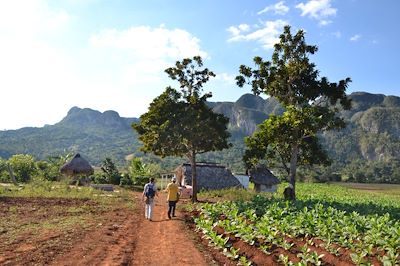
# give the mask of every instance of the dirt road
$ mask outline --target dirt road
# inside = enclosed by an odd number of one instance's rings
[[[164,193],[159,193],[160,197],[156,198],[155,213],[154,211],[153,221],[144,220],[144,211],[142,211],[140,222],[140,229],[138,230],[136,246],[133,252],[132,265],[196,265],[200,266],[204,265],[208,265],[203,256],[188,237],[185,232],[182,214],[177,211],[177,216],[169,220],[167,216],[167,205]],[[144,210],[143,205],[141,210]]]
[[[0,219],[8,226],[5,228],[13,228],[12,224],[7,225],[11,216],[22,221],[20,226],[30,227],[36,224],[41,224],[60,219],[73,219],[74,212],[62,212],[59,206],[69,205],[68,210],[74,210],[77,205],[80,209],[84,204],[90,210],[91,220],[85,221],[84,226],[69,227],[69,230],[48,226],[43,232],[31,231],[24,233],[16,238],[7,238],[8,234],[6,229],[0,232],[0,265],[158,265],[207,265],[214,264],[211,259],[205,260],[209,255],[207,251],[201,252],[195,246],[197,242],[192,239],[194,234],[189,232],[184,222],[183,214],[177,211],[177,216],[170,221],[167,217],[167,205],[164,193],[160,193],[160,197],[156,199],[155,211],[152,222],[144,219],[144,205],[141,199],[141,193],[135,192],[132,196],[136,206],[133,210],[121,206],[108,210],[98,207],[92,201],[63,199],[25,198],[0,198]],[[17,206],[23,208],[20,213],[10,212]]]

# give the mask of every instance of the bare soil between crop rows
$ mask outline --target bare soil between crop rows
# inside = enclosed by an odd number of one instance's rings
[[[177,216],[170,220],[167,216],[167,204],[163,192],[156,200],[153,221],[149,221],[144,218],[144,204],[141,199],[141,193],[136,192],[131,195],[136,207],[132,209],[122,206],[105,207],[99,203],[91,200],[52,198],[28,198],[0,197],[0,265],[159,265],[237,265],[237,261],[233,261],[223,255],[221,251],[210,246],[201,233],[196,233],[193,218],[197,213],[189,213],[177,210]],[[293,243],[293,248],[286,250],[272,245],[268,256],[258,248],[261,242],[251,246],[240,239],[227,233],[221,228],[215,227],[214,230],[230,238],[230,242],[235,249],[240,249],[239,254],[246,257],[256,265],[280,265],[278,259],[280,254],[287,255],[291,261],[295,262],[300,260],[297,255],[305,242],[298,239],[286,239],[287,242]],[[319,240],[314,240],[315,245],[308,246],[311,250],[324,255],[322,265],[354,265],[351,261],[349,252],[343,248],[338,256],[334,256],[319,246]],[[381,265],[375,258],[371,258],[374,265]],[[187,200],[183,199],[178,205],[182,204]]]
[[[0,265],[215,265],[213,258],[194,241],[184,222],[183,215],[177,210],[177,216],[170,220],[167,217],[167,204],[163,193],[156,199],[156,203],[153,221],[149,221],[144,218],[144,205],[141,199],[141,193],[132,193],[132,198],[136,206],[133,210],[124,207],[104,208],[100,204],[90,200],[71,199],[27,198],[0,197]],[[83,219],[78,223],[74,218]]]

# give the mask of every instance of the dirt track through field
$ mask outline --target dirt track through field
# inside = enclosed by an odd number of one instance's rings
[[[87,204],[92,204],[93,214],[93,220],[87,228],[74,227],[67,232],[55,228],[39,234],[25,234],[6,245],[0,244],[0,265],[150,265],[213,265],[213,259],[205,260],[210,257],[208,253],[197,249],[194,241],[185,224],[183,214],[177,210],[177,216],[170,220],[167,216],[167,206],[165,193],[161,193],[156,203],[153,221],[149,221],[144,218],[144,204],[141,200],[141,193],[135,192],[132,197],[136,207],[132,210],[122,206],[109,210],[95,209],[96,204],[90,201],[80,200],[58,199],[0,198],[0,213],[6,213],[14,206],[27,206],[22,214],[21,219],[27,219],[27,223],[33,222],[39,224],[55,218],[69,217],[67,213],[44,213],[50,215],[45,217],[35,214],[40,210],[46,210],[55,206],[68,204],[72,207]],[[0,241],[5,235],[5,229],[0,235]],[[9,219],[0,215],[1,219]]]
[[[159,266],[168,265],[208,265],[200,251],[195,246],[192,240],[187,236],[182,215],[177,211],[177,216],[170,220],[167,218],[167,205],[165,193],[159,193],[159,197],[157,198],[153,215],[153,221],[149,221],[144,218],[144,203],[141,199],[141,193],[134,193],[134,198],[137,207],[132,215],[121,210],[114,213],[109,221],[105,226],[103,230],[96,231],[88,235],[70,252],[68,257],[60,258],[54,261],[56,265],[155,265]]]
[[[133,252],[132,265],[204,265],[208,265],[200,251],[195,246],[193,242],[188,237],[185,232],[182,213],[176,212],[177,216],[169,220],[167,214],[168,205],[164,193],[159,193],[159,198],[156,197],[156,202],[153,217],[153,221],[149,221],[144,218],[144,207],[142,202],[140,225],[138,231],[136,242],[136,246]]]

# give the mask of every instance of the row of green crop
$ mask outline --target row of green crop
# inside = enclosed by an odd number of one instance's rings
[[[327,207],[331,206],[339,210],[350,212],[355,211],[363,215],[373,214],[384,215],[388,213],[392,219],[400,219],[400,188],[395,185],[393,186],[397,188],[396,194],[375,193],[349,188],[334,184],[296,183],[296,197],[303,205],[306,204],[312,206],[318,203],[322,204]],[[279,187],[278,193],[276,193],[275,197],[281,198],[285,186],[284,184]]]
[[[347,212],[331,207],[327,207],[319,203],[312,205],[310,201],[297,201],[294,205],[281,200],[271,199],[259,196],[255,196],[252,201],[227,202],[215,204],[205,204],[200,207],[201,215],[196,221],[200,229],[204,223],[222,227],[227,232],[241,238],[251,245],[262,239],[264,244],[259,248],[268,254],[269,248],[273,245],[286,249],[290,249],[292,245],[286,241],[285,237],[308,239],[312,243],[313,238],[324,240],[323,248],[335,255],[339,255],[337,245],[352,252],[351,258],[357,265],[367,262],[368,258],[372,256],[378,257],[384,265],[395,265],[400,254],[400,222],[391,218],[389,214],[381,215],[361,215],[355,211]],[[319,258],[317,254],[304,253],[298,257],[307,258],[311,264],[318,264]],[[286,258],[281,257],[282,261]]]

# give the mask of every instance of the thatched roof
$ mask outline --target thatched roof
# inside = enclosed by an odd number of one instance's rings
[[[279,179],[275,176],[263,165],[258,165],[249,170],[250,181],[256,184],[260,184],[264,185],[269,186],[275,185],[280,183]]]
[[[81,157],[79,153],[77,153],[71,160],[71,161],[66,163],[60,168],[60,172],[63,174],[72,176],[79,175],[90,175],[94,173],[94,171],[91,165],[85,159]]]
[[[231,187],[242,187],[241,183],[235,177],[228,168],[222,165],[219,165],[215,163],[207,163],[199,162],[196,163],[197,177],[197,186],[198,190],[203,189],[221,189]],[[177,178],[178,184],[182,184],[184,180],[185,185],[192,185],[192,171],[190,163],[185,163],[178,166],[174,171],[175,175]]]

